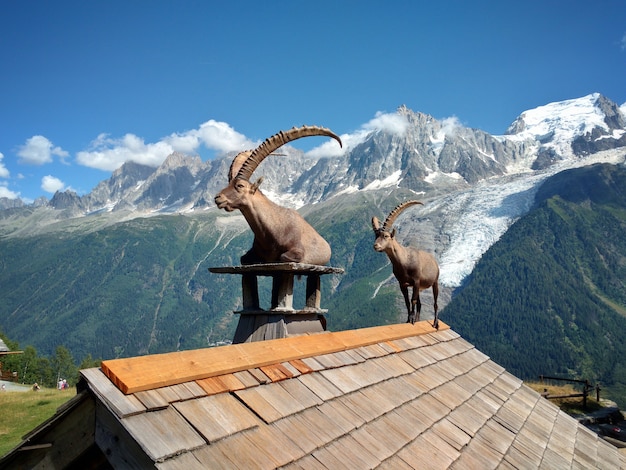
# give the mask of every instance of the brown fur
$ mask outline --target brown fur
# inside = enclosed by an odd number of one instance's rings
[[[438,329],[438,289],[439,267],[437,261],[430,253],[410,247],[404,247],[395,238],[396,229],[389,231],[391,225],[400,212],[410,205],[420,203],[416,201],[408,201],[395,208],[390,214],[382,227],[376,217],[372,217],[372,224],[376,238],[373,248],[378,252],[385,252],[392,264],[393,272],[400,286],[405,302],[408,314],[407,321],[413,323],[420,319],[421,307],[419,292],[432,287],[434,302],[434,316],[433,327]],[[409,301],[408,287],[412,287],[412,295]]]
[[[313,135],[325,135],[330,136],[341,142],[331,131],[323,128],[303,126],[286,132],[282,132],[268,139],[255,150],[242,152],[235,157],[229,171],[229,184],[214,197],[218,208],[228,211],[240,210],[254,233],[253,247],[241,257],[241,264],[251,264],[261,262],[291,262],[324,265],[330,261],[331,249],[329,245],[301,215],[295,210],[280,206],[267,198],[258,188],[262,179],[254,183],[249,182],[249,177],[263,159],[285,143],[296,138]]]

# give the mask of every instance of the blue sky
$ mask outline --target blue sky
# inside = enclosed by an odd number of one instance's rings
[[[4,1],[0,7],[0,196],[31,201],[39,196],[51,197],[55,190],[70,189],[84,195],[125,161],[132,160],[156,166],[174,149],[207,159],[229,151],[246,149],[282,129],[305,124],[325,126],[346,137],[372,127],[400,105],[443,119],[453,117],[464,125],[500,135],[521,112],[545,104],[599,92],[620,105],[626,102],[626,3],[622,0],[577,1],[529,0],[525,2],[489,1],[286,1],[36,1]],[[308,138],[293,145],[307,151],[323,141]]]

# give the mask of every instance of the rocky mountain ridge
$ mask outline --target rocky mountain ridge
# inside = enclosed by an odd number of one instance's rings
[[[511,125],[505,135],[493,136],[483,131],[462,126],[454,119],[438,120],[426,114],[412,111],[404,106],[397,108],[397,127],[370,131],[338,157],[326,158],[311,158],[289,145],[281,149],[286,156],[267,158],[254,175],[266,176],[262,188],[269,196],[295,207],[321,202],[344,193],[392,187],[408,188],[417,193],[430,194],[470,187],[489,178],[545,169],[561,161],[581,158],[599,151],[626,146],[626,116],[619,106],[600,94],[596,93],[581,98],[554,103],[523,112]],[[226,183],[226,174],[233,155],[203,162],[199,157],[173,153],[157,169],[128,161],[88,194],[80,196],[70,191],[56,193],[48,203],[38,200],[33,207],[48,206],[64,213],[56,215],[60,218],[70,218],[108,211],[134,212],[141,216],[147,213],[176,213],[214,207],[213,197]],[[18,209],[25,206],[16,200],[0,200],[0,209]]]
[[[598,93],[580,98],[549,104],[522,113],[503,136],[493,136],[480,130],[463,127],[454,118],[442,121],[402,106],[391,117],[392,125],[362,134],[360,139],[350,138],[345,153],[331,158],[313,158],[290,146],[280,148],[284,156],[266,158],[253,177],[265,176],[261,189],[272,199],[284,205],[300,208],[305,216],[319,205],[336,213],[344,206],[339,202],[347,196],[361,195],[370,201],[372,215],[383,217],[391,208],[387,199],[419,198],[425,205],[412,209],[398,221],[402,239],[436,253],[442,268],[441,283],[450,287],[458,287],[472,270],[476,262],[515,220],[527,212],[533,203],[536,188],[547,178],[565,169],[601,162],[622,163],[626,154],[626,119],[624,110]],[[55,194],[50,202],[0,210],[0,235],[17,237],[52,231],[82,230],[88,231],[138,217],[174,214],[201,214],[215,210],[213,196],[224,186],[232,155],[202,163],[201,158],[173,153],[156,169],[131,162],[126,163],[88,194],[82,197],[68,191]],[[238,211],[217,219],[246,226]]]

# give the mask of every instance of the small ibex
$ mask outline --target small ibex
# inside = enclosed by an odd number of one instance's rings
[[[434,318],[433,327],[438,329],[438,306],[437,302],[439,286],[438,287],[439,269],[437,261],[430,253],[410,247],[404,247],[395,239],[396,229],[391,230],[391,226],[402,211],[413,205],[422,204],[420,201],[410,200],[399,205],[392,210],[381,227],[377,217],[372,217],[372,224],[376,239],[373,248],[378,252],[385,252],[392,264],[394,275],[398,281],[403,294],[408,314],[407,322],[414,324],[416,320],[420,320],[421,304],[418,292],[432,287],[434,302]],[[409,286],[413,288],[411,301],[409,300],[408,291]]]
[[[250,180],[253,173],[262,161],[280,147],[293,140],[310,136],[327,136],[333,138],[341,145],[341,139],[329,129],[315,126],[303,126],[278,133],[267,139],[255,149],[241,152],[233,159],[228,176],[228,185],[215,196],[215,202],[218,208],[229,211],[240,210],[254,234],[253,247],[241,257],[241,264],[289,262],[324,265],[330,261],[331,249],[327,242],[296,210],[279,206],[266,197],[259,189],[262,177],[253,183]]]

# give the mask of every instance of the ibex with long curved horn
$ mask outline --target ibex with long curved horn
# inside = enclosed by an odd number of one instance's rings
[[[419,201],[411,200],[400,204],[390,212],[382,226],[376,217],[372,217],[372,225],[376,238],[373,248],[378,252],[385,252],[392,263],[394,275],[398,281],[404,298],[408,314],[407,322],[415,323],[420,318],[421,304],[418,292],[432,287],[434,302],[434,316],[433,327],[438,329],[438,289],[439,267],[437,262],[431,254],[411,247],[404,247],[395,239],[396,229],[391,230],[393,224],[402,211],[411,206],[423,203]],[[408,287],[412,287],[412,298],[409,302]]]
[[[328,263],[331,256],[330,246],[297,211],[280,206],[269,200],[259,189],[262,177],[254,183],[250,183],[251,176],[261,162],[269,155],[288,142],[304,137],[313,136],[330,136],[342,145],[341,139],[327,128],[313,126],[303,126],[278,133],[267,139],[255,149],[241,152],[233,160],[228,174],[229,184],[214,197],[217,207],[227,211],[240,210],[254,233],[253,247],[241,257],[241,264],[251,264],[259,262],[294,262],[321,265]]]

